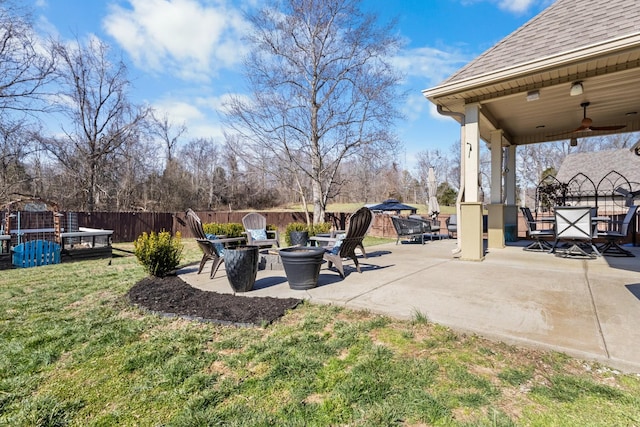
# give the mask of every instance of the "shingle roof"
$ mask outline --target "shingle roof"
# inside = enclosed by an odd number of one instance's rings
[[[560,182],[566,183],[578,173],[582,173],[591,179],[597,187],[601,179],[608,174],[613,171],[617,172],[627,179],[632,184],[632,188],[639,188],[640,180],[640,156],[628,149],[623,149],[592,152],[584,152],[569,154],[565,159],[560,167],[556,177]]]
[[[449,77],[443,84],[478,76],[491,71],[502,69],[570,51],[635,33],[640,33],[640,0],[557,0],[556,2],[491,48]]]

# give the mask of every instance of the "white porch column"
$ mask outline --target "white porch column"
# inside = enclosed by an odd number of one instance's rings
[[[488,227],[487,232],[488,244],[488,248],[504,248],[505,244],[504,221],[504,208],[502,195],[503,167],[502,142],[503,130],[496,130],[491,132],[491,139],[490,143],[491,151],[491,194],[490,199],[491,203],[488,207]]]
[[[461,159],[465,162],[465,173],[464,177],[465,189],[465,202],[479,202],[479,187],[478,183],[479,173],[479,152],[480,144],[479,115],[480,105],[477,103],[465,105],[465,137],[464,148],[462,154],[465,158]]]
[[[484,258],[482,228],[482,204],[479,199],[479,155],[480,141],[479,116],[480,104],[474,103],[465,106],[465,132],[464,147],[461,153],[463,157],[461,160],[464,164],[464,201],[460,205],[460,212],[458,228],[461,232],[461,259],[479,261]]]

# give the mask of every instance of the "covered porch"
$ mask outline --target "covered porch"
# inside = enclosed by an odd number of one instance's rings
[[[583,1],[578,9],[574,0],[558,0],[532,20],[458,71],[440,85],[423,91],[424,96],[436,106],[440,114],[450,116],[460,123],[461,180],[457,206],[458,220],[458,244],[454,250],[462,259],[483,261],[486,249],[505,247],[505,231],[517,224],[516,171],[516,154],[519,146],[563,140],[579,145],[580,138],[616,133],[640,131],[640,33],[636,24],[640,19],[640,4],[632,0],[611,3],[600,0]],[[487,247],[483,245],[482,222],[483,204],[478,183],[481,139],[491,150],[491,185],[488,212]]]

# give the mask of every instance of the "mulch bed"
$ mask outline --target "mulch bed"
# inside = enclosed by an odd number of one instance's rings
[[[178,276],[173,275],[162,278],[148,277],[135,284],[128,292],[129,299],[133,304],[163,315],[177,316],[205,321],[243,326],[262,325],[271,323],[284,315],[286,310],[295,308],[303,300],[291,298],[249,297],[205,291],[191,287]]]

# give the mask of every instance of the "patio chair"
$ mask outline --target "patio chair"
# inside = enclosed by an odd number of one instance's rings
[[[203,269],[206,262],[210,260],[213,261],[210,273],[210,278],[213,279],[217,271],[224,260],[224,249],[221,243],[217,243],[213,240],[207,239],[196,239],[196,241],[203,254],[199,267],[198,274],[200,274]]]
[[[417,214],[411,214],[408,218],[412,219],[416,219],[427,223],[430,230],[426,233],[432,241],[434,237],[440,239],[440,222],[437,218],[437,216],[433,216],[432,219],[424,219],[421,215]]]
[[[404,218],[397,216],[391,216],[392,223],[396,231],[397,235],[396,246],[402,238],[407,238],[411,241],[415,241],[419,240],[424,245],[424,235],[431,232],[430,222],[426,221],[421,218]]]
[[[190,208],[186,212],[186,217],[187,223],[191,232],[196,239],[206,239],[206,237],[202,224],[201,220],[197,214]]]
[[[619,229],[614,229],[603,231],[598,231],[597,237],[606,239],[605,243],[599,247],[600,252],[604,255],[634,257],[635,255],[623,248],[617,243],[627,237],[631,228],[632,230],[631,224],[637,212],[638,206],[636,205],[631,205],[622,221],[613,221],[609,224],[614,224],[619,225]]]
[[[336,241],[332,248],[327,248],[323,257],[328,263],[328,268],[331,268],[334,264],[340,276],[345,278],[343,263],[342,261],[349,258],[353,260],[357,271],[361,274],[361,271],[355,249],[363,247],[362,242],[371,224],[373,214],[367,207],[362,207],[352,214],[349,220],[348,228],[345,237]]]
[[[248,245],[254,245],[262,247],[271,247],[274,245],[279,248],[279,234],[278,230],[267,230],[267,226],[266,217],[258,213],[254,212],[246,215],[241,219],[244,227]]]
[[[215,242],[215,239],[211,239],[205,234],[201,220],[197,214],[193,210],[189,208],[186,213],[187,222],[192,233],[196,237],[196,241],[203,254],[198,270],[198,274],[201,273],[207,261],[212,260],[213,263],[210,274],[210,278],[214,278],[217,271],[224,259],[224,248],[221,242]]]
[[[450,238],[455,237],[452,235],[457,234],[457,216],[456,214],[452,214],[445,220],[448,232]]]
[[[555,231],[551,228],[539,228],[539,225],[543,223],[535,220],[529,207],[520,207],[521,211],[524,217],[527,230],[527,235],[529,239],[533,240],[533,243],[522,249],[528,251],[549,251],[552,247],[550,243],[544,239],[548,238],[550,239],[555,236]]]
[[[556,237],[550,253],[555,253],[559,242],[565,241],[570,245],[560,253],[564,256],[575,255],[580,255],[592,257],[601,255],[593,242],[593,238],[596,232],[592,218],[593,216],[593,211],[591,207],[571,206],[554,207]],[[593,252],[590,253],[585,250],[584,246],[589,246]]]

